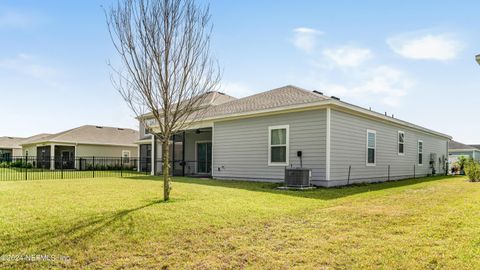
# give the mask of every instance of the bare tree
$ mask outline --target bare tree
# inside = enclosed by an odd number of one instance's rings
[[[113,71],[112,82],[127,104],[144,126],[161,141],[162,149],[162,168],[164,184],[164,201],[169,200],[171,185],[169,162],[169,146],[171,136],[178,132],[187,128],[190,123],[201,118],[206,105],[204,99],[207,93],[216,89],[220,80],[220,74],[217,62],[213,60],[210,50],[211,28],[209,7],[196,4],[193,0],[120,0],[117,4],[105,12],[107,24],[112,41],[120,57],[121,62],[120,67],[112,67]]]

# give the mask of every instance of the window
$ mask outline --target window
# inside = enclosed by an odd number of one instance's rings
[[[129,163],[130,161],[130,151],[128,150],[123,150],[122,153],[122,157],[123,163]]]
[[[372,130],[367,130],[367,161],[366,165],[369,166],[375,166],[376,160],[376,131]]]
[[[418,140],[418,164],[421,165],[423,164],[423,142],[422,140]]]
[[[404,155],[404,151],[405,151],[404,147],[405,139],[405,133],[402,131],[398,131],[398,155]]]
[[[269,127],[269,150],[268,148],[269,155],[268,166],[287,166],[289,162],[289,156],[288,158],[289,148],[289,128],[288,124],[283,126],[273,126]]]

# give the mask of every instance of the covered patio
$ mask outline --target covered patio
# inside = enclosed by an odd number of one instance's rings
[[[169,159],[171,163],[171,171],[173,176],[188,176],[211,177],[212,171],[212,127],[204,127],[206,128],[191,129],[180,132],[172,136],[169,152]],[[152,140],[154,140],[152,154],[157,157],[154,161],[152,170],[157,175],[162,173],[161,143],[155,138]]]
[[[52,145],[37,147],[37,153],[36,158],[37,163],[35,167],[45,169],[49,168],[52,170],[63,168],[61,169],[75,169],[75,146],[71,145],[56,145],[52,144]]]

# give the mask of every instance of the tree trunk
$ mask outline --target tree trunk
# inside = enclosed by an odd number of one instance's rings
[[[163,169],[162,167],[164,186],[164,201],[168,201],[169,200],[170,190],[171,189],[170,184],[170,180],[169,159],[169,140],[167,139],[163,139],[162,142],[162,156],[163,164],[162,162]]]

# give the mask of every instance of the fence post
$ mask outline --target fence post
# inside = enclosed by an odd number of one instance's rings
[[[92,160],[92,173],[94,179],[95,177],[95,158],[93,155]]]
[[[61,179],[65,178],[64,177],[63,172],[63,167],[64,159],[65,158],[61,157]]]
[[[25,158],[25,180],[28,180],[28,170],[27,166],[28,162],[28,155],[26,155]]]
[[[390,181],[390,165],[388,165],[388,181]]]
[[[120,161],[121,173],[121,177],[123,177],[123,161],[121,156]]]
[[[351,172],[351,165],[349,165],[348,176],[347,181],[347,185],[349,185],[349,183]]]

